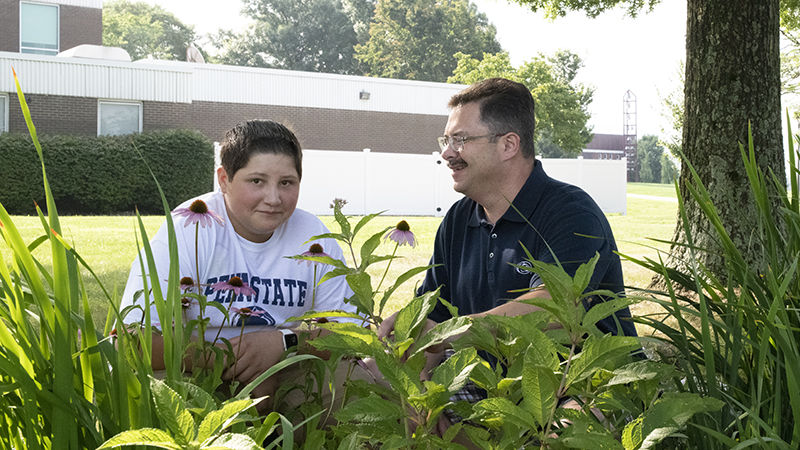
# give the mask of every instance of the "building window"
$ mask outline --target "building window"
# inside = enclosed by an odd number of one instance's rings
[[[7,132],[8,130],[8,107],[9,103],[7,94],[0,93],[0,133]]]
[[[121,135],[135,133],[140,133],[142,130],[142,107],[141,103],[126,102],[106,101],[98,101],[98,135]]]
[[[20,52],[50,55],[56,55],[59,51],[59,6],[51,4],[20,2]]]

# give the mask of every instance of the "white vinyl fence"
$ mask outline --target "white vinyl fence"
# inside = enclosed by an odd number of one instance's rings
[[[346,214],[357,215],[369,214],[385,210],[387,215],[443,216],[451,205],[463,196],[453,190],[450,171],[443,162],[438,152],[427,155],[371,152],[368,148],[361,152],[318,150],[303,150],[303,174],[298,207],[318,215],[332,215],[330,206],[334,198],[346,199],[347,203],[343,210]],[[579,186],[591,195],[605,213],[626,213],[626,160],[542,159],[543,166],[548,176]]]

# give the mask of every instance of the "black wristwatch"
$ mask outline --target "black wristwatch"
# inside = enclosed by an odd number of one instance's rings
[[[297,346],[299,341],[298,340],[298,336],[290,329],[278,329],[283,335],[283,342],[285,351]]]

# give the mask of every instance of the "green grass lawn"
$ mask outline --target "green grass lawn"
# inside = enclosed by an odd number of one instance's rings
[[[627,193],[634,194],[665,197],[676,198],[675,187],[671,184],[645,183],[627,183]]]
[[[92,268],[109,291],[121,295],[131,263],[136,253],[136,218],[131,216],[63,216],[61,220],[64,237],[71,243]],[[612,214],[608,216],[621,253],[636,257],[655,256],[658,249],[667,250],[667,245],[653,243],[650,238],[670,240],[675,225],[677,206],[675,202],[630,197],[628,202],[626,215]],[[420,243],[416,248],[400,247],[397,253],[401,258],[392,263],[386,279],[391,281],[410,268],[428,264],[432,249],[434,237],[441,218],[427,217],[406,218]],[[98,286],[84,270],[86,284],[95,319],[98,325],[104,321],[109,305]],[[14,216],[14,222],[29,243],[42,234],[38,217]],[[651,274],[631,263],[623,262],[626,285],[642,287],[649,283]],[[628,184],[628,193],[673,197],[675,192],[670,193],[670,185]],[[361,234],[362,241],[378,231],[395,226],[402,217],[377,217]],[[393,301],[387,308],[391,312],[411,298],[414,286],[422,279],[421,275],[407,283],[405,287],[397,292]],[[148,216],[143,218],[146,230],[150,236],[154,235],[163,220],[157,216]],[[35,254],[44,264],[48,259],[49,252],[46,244],[36,250]],[[378,264],[371,273],[374,283],[378,282],[386,266]],[[333,232],[339,229],[330,216],[321,218]],[[383,253],[391,254],[394,243],[384,243],[378,250]],[[4,262],[10,265],[8,249],[3,245],[0,249]],[[349,258],[349,249],[343,249]]]

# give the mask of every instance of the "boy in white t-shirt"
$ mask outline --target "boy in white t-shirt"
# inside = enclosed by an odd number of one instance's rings
[[[315,287],[316,283],[332,267],[285,258],[307,252],[311,245],[336,259],[342,259],[341,249],[333,239],[305,242],[312,236],[329,232],[315,215],[296,208],[302,172],[302,152],[296,136],[280,123],[264,120],[253,120],[239,124],[227,132],[221,151],[222,166],[217,172],[221,192],[213,192],[185,202],[173,211],[181,277],[190,277],[210,302],[219,302],[231,312],[229,322],[218,308],[206,307],[205,314],[210,320],[206,338],[212,342],[217,335],[229,339],[238,358],[237,363],[230,362],[222,378],[247,384],[282,359],[287,347],[298,342],[288,318],[310,311],[343,310],[354,313],[355,308],[343,301],[352,294],[343,277],[332,278]],[[170,263],[166,226],[163,225],[151,243],[159,278],[166,278]],[[133,263],[120,308],[142,301],[136,294],[143,289],[141,266],[138,259]],[[152,366],[157,370],[164,368],[162,340],[154,334]],[[272,395],[276,382],[273,376],[252,392],[255,396]],[[197,319],[200,310],[196,302],[189,302],[184,312],[186,320]],[[131,309],[124,319],[125,323],[141,322],[141,309]],[[166,291],[166,280],[162,280],[162,288]]]

